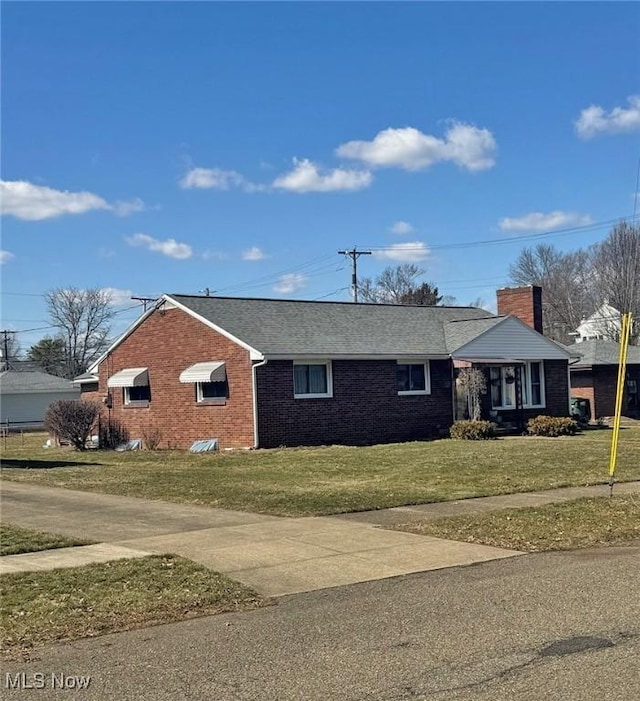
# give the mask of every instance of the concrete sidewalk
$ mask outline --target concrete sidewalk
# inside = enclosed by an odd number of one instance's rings
[[[368,524],[350,523],[329,517],[288,519],[267,523],[202,530],[194,532],[124,541],[117,545],[159,553],[169,552],[181,555],[217,571],[222,572],[268,596],[277,596],[310,591],[424,571],[471,564],[520,555],[517,551],[385,530]]]
[[[606,496],[609,486],[573,488],[463,500],[327,517],[283,518],[110,495],[5,482],[2,486],[3,520],[22,526],[104,541],[115,547],[108,559],[142,556],[149,553],[171,553],[183,556],[249,585],[268,596],[280,596],[436,569],[465,565],[521,555],[516,551],[386,530],[379,527],[451,515],[477,513],[502,508],[539,505],[587,496]],[[76,566],[78,558],[96,545],[12,557],[37,569]],[[640,493],[640,482],[617,484],[614,493]]]
[[[278,596],[379,579],[428,570],[464,565],[518,555],[515,551],[444,540],[406,533],[383,530],[371,524],[344,521],[333,517],[283,518],[194,506],[8,482],[2,482],[2,518],[8,523],[107,542],[129,553],[171,553],[183,556],[252,586],[264,595]],[[38,569],[75,566],[83,547],[13,557]]]
[[[131,559],[145,557],[151,553],[105,543],[84,546],[68,547],[0,557],[0,574],[48,570],[81,566],[123,559]]]
[[[452,501],[397,507],[386,509],[336,515],[334,518],[346,521],[364,523],[386,527],[390,527],[414,521],[434,520],[451,516],[480,514],[501,509],[532,507],[568,501],[586,497],[602,497],[609,496],[609,485],[594,485],[585,487],[570,487],[531,492],[508,494],[497,496],[471,498]],[[613,495],[640,494],[640,481],[622,483],[615,483]]]

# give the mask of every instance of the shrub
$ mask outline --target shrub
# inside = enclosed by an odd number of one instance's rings
[[[121,422],[117,419],[111,417],[107,419],[101,418],[99,425],[99,447],[105,449],[113,449],[129,441],[129,432]]]
[[[76,449],[81,451],[86,449],[86,444],[101,410],[98,404],[82,400],[59,400],[51,403],[46,412],[44,420],[45,429],[59,438],[70,442]]]
[[[147,450],[154,450],[158,449],[162,439],[162,434],[160,430],[156,427],[146,427],[142,429],[142,436],[144,444]]]
[[[462,440],[488,440],[496,438],[497,424],[484,420],[465,420],[454,423],[450,430],[450,438]]]
[[[573,419],[566,417],[556,417],[540,415],[529,420],[527,426],[527,433],[531,435],[545,437],[554,437],[570,435],[575,435],[579,430],[578,423]]]

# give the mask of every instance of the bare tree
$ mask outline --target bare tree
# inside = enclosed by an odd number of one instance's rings
[[[401,264],[394,267],[389,266],[383,270],[381,274],[374,279],[370,278],[363,278],[360,282],[358,287],[360,299],[365,302],[392,304],[425,305],[431,306],[439,303],[441,299],[438,295],[438,289],[430,283],[417,284],[417,279],[423,275],[425,271],[414,264]]]
[[[511,281],[518,285],[539,285],[543,291],[543,327],[545,335],[555,340],[566,343],[571,343],[571,334],[578,326],[585,315],[593,309],[597,299],[597,293],[594,288],[591,273],[591,256],[583,250],[566,253],[561,252],[549,245],[541,244],[533,248],[525,248],[520,254],[509,270]]]
[[[469,416],[474,421],[479,421],[481,418],[481,395],[486,393],[487,387],[485,374],[479,369],[470,367],[461,369],[458,376],[457,383],[461,390],[465,393]]]
[[[602,243],[594,245],[590,250],[593,273],[592,282],[602,302],[607,302],[622,313],[630,313],[637,322],[640,318],[640,227],[631,225],[624,221],[616,225],[607,238]],[[640,336],[640,326],[636,323],[632,333],[632,342],[637,342]],[[614,336],[619,330],[617,325],[610,335]]]
[[[112,299],[110,293],[100,289],[89,289],[85,290],[73,287],[46,292],[45,297],[51,324],[59,330],[59,335],[65,345],[65,357],[64,376],[70,378],[82,373],[105,351],[109,344],[110,322],[114,315],[111,305]]]

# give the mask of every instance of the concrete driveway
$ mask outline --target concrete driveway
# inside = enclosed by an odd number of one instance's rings
[[[239,512],[31,485],[4,481],[2,485],[2,518],[4,522],[100,541],[137,551],[178,554],[229,575],[268,596],[280,596],[413,573],[517,556],[516,551],[451,541],[381,529],[372,524],[353,522],[333,517],[305,518],[284,518]]]

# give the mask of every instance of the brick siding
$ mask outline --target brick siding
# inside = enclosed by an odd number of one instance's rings
[[[618,367],[614,365],[595,366],[589,371],[574,371],[571,375],[571,392],[572,396],[590,399],[592,419],[614,415],[617,386]],[[637,396],[634,403],[633,398],[625,391],[622,410],[623,415],[630,416],[635,416],[640,408]],[[634,364],[627,366],[626,380],[635,379],[640,387],[640,365]]]
[[[447,360],[430,361],[431,379],[431,395],[398,396],[396,381],[396,361],[379,361],[335,360],[332,363],[333,397],[324,399],[294,399],[293,361],[271,361],[257,370],[258,422],[260,447],[335,444],[361,445],[425,439],[434,437],[447,430],[453,421],[451,374],[451,363]]]
[[[102,362],[99,368],[99,399],[106,397],[108,377],[125,368],[148,367],[151,397],[148,407],[123,407],[123,389],[111,388],[112,403],[111,416],[121,420],[128,429],[131,438],[142,438],[145,429],[158,429],[162,436],[160,447],[188,448],[196,439],[218,438],[220,447],[252,447],[254,442],[253,431],[252,376],[251,362],[247,351],[179,309],[169,309],[165,311],[155,311]],[[180,373],[194,363],[215,360],[225,360],[230,395],[223,405],[196,403],[196,384],[179,382]]]

